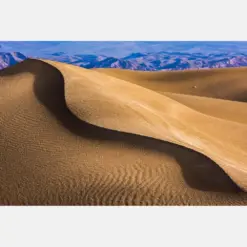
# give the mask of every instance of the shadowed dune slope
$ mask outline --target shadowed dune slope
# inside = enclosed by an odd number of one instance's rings
[[[179,90],[173,91],[165,88],[163,84],[158,89],[158,83],[154,80],[155,88],[146,85],[155,73],[149,72],[142,79],[134,80],[132,76],[127,79],[122,71],[109,75],[108,71],[100,70],[87,70],[74,66],[55,62],[30,59],[0,72],[0,204],[27,205],[247,205],[247,174],[246,135],[247,131],[245,109],[245,103],[191,96],[179,95]],[[181,83],[181,93],[189,93],[184,90],[187,79],[182,83],[178,77],[173,83]],[[230,94],[236,101],[237,89],[232,93],[228,90],[226,99],[230,99]],[[235,112],[239,109],[239,114],[230,110],[232,104]],[[205,96],[214,97],[215,95],[201,94]],[[216,108],[216,114],[212,108],[208,104]]]

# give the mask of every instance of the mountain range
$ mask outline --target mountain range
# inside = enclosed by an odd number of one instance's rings
[[[0,69],[10,66],[29,58],[33,58],[46,59],[71,64],[89,69],[94,68],[117,68],[133,70],[151,71],[168,70],[202,69],[205,68],[215,68],[236,67],[247,66],[247,53],[237,52],[222,52],[206,54],[202,53],[170,52],[160,51],[162,52],[138,53],[140,52],[130,54],[121,58],[103,55],[83,54],[68,55],[66,52],[58,52],[36,56],[28,56],[19,52],[0,52]]]
[[[142,54],[151,53],[167,52],[172,53],[200,53],[207,55],[217,53],[227,53],[231,52],[247,54],[247,41],[170,41],[0,41],[0,52],[13,52],[17,51],[28,56],[40,56],[49,55],[53,53],[60,53],[61,51],[70,56],[73,56],[77,54],[89,54],[98,56],[103,55],[109,57],[122,58],[128,56],[133,52]]]

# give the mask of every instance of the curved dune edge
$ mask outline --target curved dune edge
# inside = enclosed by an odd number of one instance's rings
[[[88,70],[69,65],[51,61],[42,60],[56,68],[63,74],[65,85],[65,97],[68,108],[80,119],[88,123],[101,127],[113,130],[136,134],[166,141],[194,150],[205,155],[214,161],[232,178],[235,183],[245,191],[247,191],[247,169],[246,165],[247,161],[247,141],[245,137],[247,133],[247,126],[244,124],[225,120],[203,114],[188,107],[170,98],[140,86],[129,83],[126,81],[112,77],[96,71]],[[90,112],[94,112],[93,116]]]

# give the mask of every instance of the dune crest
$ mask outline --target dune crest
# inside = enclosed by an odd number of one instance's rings
[[[57,199],[55,203],[61,200],[60,204],[90,204],[88,198],[95,200],[93,204],[138,204],[148,202],[153,205],[157,204],[207,204],[205,198],[214,198],[216,204],[222,204],[246,203],[245,193],[240,195],[239,201],[233,196],[216,193],[198,192],[184,183],[178,175],[172,190],[167,190],[166,178],[159,175],[167,172],[161,162],[165,161],[169,167],[174,163],[170,157],[164,160],[156,158],[163,155],[147,151],[147,158],[141,157],[139,151],[133,151],[128,146],[123,151],[121,146],[128,134],[139,135],[133,138],[133,144],[136,138],[155,138],[144,141],[157,145],[157,151],[160,145],[168,151],[168,144],[157,144],[163,141],[175,145],[174,149],[187,148],[193,151],[184,151],[190,153],[195,151],[196,158],[200,153],[216,163],[210,169],[218,169],[217,164],[242,190],[247,191],[247,142],[245,138],[247,131],[245,113],[244,109],[240,118],[230,118],[231,114],[226,110],[219,116],[208,110],[202,98],[201,105],[195,107],[194,96],[177,96],[165,91],[164,84],[159,90],[148,87],[144,84],[130,82],[125,78],[118,78],[114,75],[105,74],[102,70],[89,70],[66,64],[56,62],[35,60],[30,59],[1,72],[0,96],[4,113],[0,119],[0,124],[4,137],[0,143],[4,155],[1,161],[5,167],[14,159],[13,171],[9,170],[9,176],[14,177],[16,173],[22,173],[16,168],[18,161],[10,155],[13,144],[20,150],[18,158],[24,172],[31,171],[26,183],[32,181],[33,185],[32,193],[26,188],[20,180],[18,185],[11,181],[5,182],[3,175],[0,180],[2,186],[7,183],[7,191],[11,191],[11,187],[16,186],[22,190],[24,199],[28,197],[27,192],[37,195],[37,185],[31,177],[38,176],[41,184],[45,179],[40,174],[46,174],[46,169],[53,171],[47,177],[47,196],[43,191],[42,198],[35,200],[40,203],[50,201],[49,192],[54,196],[54,190],[58,188],[74,195],[70,201],[63,198]],[[18,120],[31,129],[38,140],[33,137],[19,137],[10,129],[19,126],[23,133],[27,134],[27,130],[17,124]],[[113,137],[101,138],[105,130],[111,136],[120,135],[118,141],[121,145],[115,150],[111,143]],[[27,161],[40,163],[37,174],[31,175],[33,171]],[[225,181],[226,187],[234,188],[226,174],[222,175]],[[220,108],[224,108],[224,101],[211,100]],[[113,156],[113,150],[126,155],[126,160],[120,156]],[[236,103],[233,107],[241,109],[245,103]],[[5,199],[12,203],[21,201],[15,198],[15,200]],[[181,195],[177,195],[176,186],[182,191]],[[175,167],[168,169],[174,170],[174,174],[179,174]],[[112,191],[109,186],[113,184],[117,187]],[[11,120],[11,114],[15,116],[15,120]],[[56,164],[52,169],[48,164]],[[57,180],[52,174],[62,178]],[[7,198],[2,193],[0,198]],[[94,125],[103,129],[95,129]],[[211,166],[210,160],[206,166]],[[130,178],[133,172],[135,178]],[[138,194],[137,190],[144,191]],[[150,195],[147,190],[153,191]],[[11,140],[6,140],[9,135]],[[96,157],[93,152],[95,147]],[[18,146],[22,142],[23,147]],[[131,158],[135,157],[131,164]],[[92,181],[88,180],[91,175]],[[104,188],[103,184],[109,185]],[[199,198],[190,199],[194,196]],[[57,196],[61,197],[59,191]],[[111,203],[107,202],[108,197]],[[18,105],[20,99],[22,103]]]

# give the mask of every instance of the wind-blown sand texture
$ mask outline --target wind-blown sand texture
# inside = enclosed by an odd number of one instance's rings
[[[0,205],[247,205],[247,110],[246,106],[247,94],[247,68],[168,72],[142,72],[114,69],[101,69],[89,70],[71,65],[45,60],[28,59],[16,65],[0,71]]]

